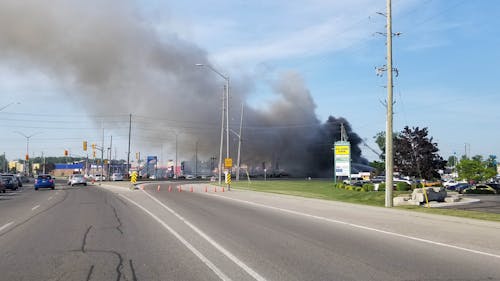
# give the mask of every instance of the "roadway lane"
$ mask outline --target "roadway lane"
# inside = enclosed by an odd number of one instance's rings
[[[0,280],[187,280],[220,280],[217,276],[182,244],[143,212],[132,206],[123,199],[104,189],[89,186],[87,187],[60,187],[55,191],[46,190],[37,192],[29,190],[12,200],[0,202],[0,212],[7,214],[13,223],[0,230]],[[40,208],[31,209],[39,204]]]
[[[164,204],[164,213],[171,213],[165,219],[174,225],[176,220],[193,226],[219,245],[260,276],[269,280],[500,280],[499,255],[492,256],[480,251],[476,253],[462,249],[438,245],[406,237],[351,225],[344,223],[328,222],[312,217],[302,216],[207,195],[200,191],[192,193],[185,187],[183,192],[168,192],[168,185],[162,185],[159,193],[155,184],[144,191]],[[190,239],[196,240],[193,230],[186,226],[182,233]],[[160,213],[156,206],[141,198],[143,206],[150,206]],[[401,224],[410,226],[412,222],[401,217]],[[428,221],[428,232],[432,234],[433,222]],[[244,280],[252,280],[247,273]],[[473,232],[461,235],[475,236]],[[183,229],[180,223],[175,229]],[[224,271],[227,267],[220,266]],[[210,244],[206,238],[205,244]]]

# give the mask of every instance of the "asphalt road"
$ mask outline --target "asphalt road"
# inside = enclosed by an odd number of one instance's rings
[[[203,185],[186,185],[180,193],[176,184],[146,185],[144,190],[133,190],[118,186],[57,187],[55,191],[47,190],[34,191],[28,187],[19,192],[0,195],[0,280],[500,280],[500,243],[498,239],[500,224],[412,213],[402,211],[251,192],[214,190]]]

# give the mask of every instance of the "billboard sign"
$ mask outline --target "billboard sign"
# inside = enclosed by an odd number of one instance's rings
[[[351,156],[350,151],[350,143],[348,142],[343,141],[339,141],[334,143],[334,160],[335,176],[345,176],[349,177],[351,173],[351,165],[350,160]]]
[[[153,165],[157,164],[157,156],[148,156],[147,159],[147,164],[149,165]]]

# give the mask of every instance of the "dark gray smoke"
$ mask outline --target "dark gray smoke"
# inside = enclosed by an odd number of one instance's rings
[[[195,67],[196,63],[210,64],[205,51],[190,43],[179,39],[174,30],[168,35],[160,38],[152,27],[145,22],[136,11],[133,1],[117,0],[84,1],[78,0],[53,0],[49,2],[34,0],[1,0],[0,5],[0,59],[2,64],[10,64],[19,69],[36,69],[44,73],[59,84],[71,98],[84,104],[93,104],[87,108],[91,115],[134,115],[134,136],[138,140],[165,139],[166,143],[173,145],[172,133],[180,135],[180,150],[191,150],[196,139],[202,142],[199,152],[201,156],[209,157],[218,155],[219,142],[222,81],[210,71]],[[252,109],[246,106],[242,162],[258,168],[264,162],[266,167],[278,170],[283,169],[298,175],[324,175],[331,169],[332,143],[339,138],[340,123],[344,123],[353,144],[354,160],[360,160],[359,137],[351,131],[348,121],[331,117],[325,124],[321,124],[314,113],[315,105],[299,74],[290,72],[282,75],[274,85],[275,99],[264,109]],[[245,77],[244,82],[232,79],[231,94],[231,127],[237,130],[238,124],[239,104],[244,103],[253,86],[251,80]],[[235,155],[235,146],[231,145],[232,155]]]

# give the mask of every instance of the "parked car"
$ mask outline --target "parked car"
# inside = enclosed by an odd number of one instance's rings
[[[468,183],[459,183],[454,185],[448,186],[447,185],[446,189],[451,191],[455,191],[459,193],[463,193],[464,190],[471,187],[470,186]]]
[[[111,177],[111,180],[114,181],[123,181],[124,178],[122,174],[120,173],[113,173]]]
[[[87,184],[86,178],[81,174],[74,174],[74,175],[69,176],[67,184],[72,186],[77,185],[82,185],[86,186]]]
[[[190,180],[191,180],[195,179],[195,176],[193,175],[187,175],[186,174],[185,179]]]
[[[1,177],[2,182],[5,188],[13,190],[17,190],[19,186],[19,184],[17,179],[14,175],[10,174],[2,174]]]
[[[464,193],[469,194],[499,194],[500,192],[500,191],[491,186],[491,184],[478,184],[466,189],[465,189]]]
[[[38,190],[40,188],[48,188],[55,189],[55,182],[51,175],[38,175],[38,176],[35,180],[34,186],[35,190]]]
[[[0,179],[0,192],[5,193],[6,191],[6,190],[5,186],[4,186],[2,181]]]
[[[101,181],[101,177],[102,177],[102,181],[105,181],[106,179],[106,178],[103,174],[102,176],[99,174],[97,174],[93,176],[93,179],[96,181]]]

